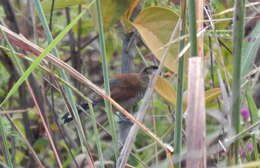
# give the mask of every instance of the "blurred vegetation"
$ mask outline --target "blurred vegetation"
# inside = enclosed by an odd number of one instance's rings
[[[94,107],[95,117],[88,113],[80,116],[84,135],[82,140],[78,121],[64,124],[61,119],[64,114],[73,111],[65,87],[71,88],[73,94],[72,98],[77,104],[86,103],[86,98],[92,99],[97,93],[70,74],[65,68],[59,67],[53,62],[46,59],[47,51],[43,56],[45,60],[38,64],[35,61],[38,55],[28,49],[24,44],[19,46],[17,40],[11,38],[0,26],[0,135],[0,167],[32,168],[37,167],[91,167],[91,162],[97,167],[115,167],[117,159],[116,151],[120,152],[120,148],[112,142],[113,132],[103,107],[99,108]],[[234,9],[234,1],[216,0],[207,0],[204,5],[204,66],[206,117],[207,163],[208,167],[225,167],[248,163],[252,167],[259,167],[260,136],[259,125],[260,89],[259,80],[260,48],[260,3],[256,0],[246,0],[245,26],[243,38],[241,69],[241,118],[239,122],[241,134],[234,134],[231,124],[231,94],[233,63],[232,20]],[[179,36],[178,21],[181,15],[180,0],[101,0],[103,17],[103,27],[105,32],[106,56],[110,79],[123,72],[140,72],[145,66],[154,65],[159,65],[166,47],[170,45],[168,53],[159,77],[143,123],[164,142],[174,147],[174,130],[176,122],[176,99],[178,76],[179,42],[184,39],[186,49],[189,42],[188,25],[186,21],[185,36]],[[0,0],[0,22],[2,26],[20,35],[46,51],[48,47],[53,54],[53,48],[57,49],[60,60],[69,65],[97,85],[103,88],[102,60],[99,40],[100,36],[98,26],[95,0],[42,0],[41,5],[51,33],[57,44],[49,40],[34,2],[29,0]],[[168,167],[169,161],[162,147],[144,131],[139,131],[128,161],[128,167],[149,167],[153,168],[162,167]],[[187,48],[180,56],[184,57],[183,100],[181,104],[184,112],[182,135],[182,152],[179,158],[171,156],[174,163],[181,162],[181,167],[185,167],[186,153],[186,139],[185,126],[186,108],[189,104],[187,100],[187,73],[189,50]],[[35,68],[32,72],[7,100],[7,95],[19,79],[32,64]],[[233,162],[230,145],[235,142],[239,142],[239,163]],[[62,68],[68,76],[69,80],[65,82],[59,72]],[[173,41],[168,41],[175,27],[177,31]],[[116,115],[112,115],[113,120],[117,122],[121,119]],[[121,113],[113,107],[114,114]],[[70,29],[69,24],[74,22],[76,24]],[[100,157],[100,150],[104,158],[104,163]],[[38,103],[37,109],[33,95]],[[54,144],[51,147],[50,136]],[[46,126],[50,132],[49,136],[46,130]],[[59,159],[62,165],[57,164]],[[78,92],[86,96],[82,97]],[[2,104],[5,99],[6,103]]]

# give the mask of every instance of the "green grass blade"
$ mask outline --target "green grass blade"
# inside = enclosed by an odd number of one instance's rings
[[[102,5],[100,0],[96,0],[96,7],[97,17],[99,32],[99,39],[101,51],[102,61],[102,69],[104,81],[105,90],[108,96],[109,95],[110,95],[109,76],[109,71],[107,58],[106,51],[105,35],[104,30],[103,21],[103,17],[101,5]],[[113,142],[115,155],[116,157],[118,156],[117,151],[118,147],[116,139],[117,139],[116,128],[116,124],[114,120],[114,115],[112,111],[112,107],[110,103],[107,101],[105,101],[105,110],[107,114],[109,122],[110,128],[111,126],[112,136]]]
[[[233,33],[233,70],[232,79],[233,77],[232,86],[232,103],[231,101],[232,113],[231,120],[232,126],[234,130],[234,133],[239,133],[240,125],[240,105],[241,97],[240,93],[241,87],[241,66],[242,50],[243,46],[244,28],[244,22],[245,4],[245,0],[237,0],[235,3],[235,10],[233,18],[234,18]],[[239,143],[240,142],[236,141],[232,149],[233,149],[234,153],[233,152],[234,160],[237,164],[238,163],[239,155]]]
[[[180,59],[179,57],[178,66],[178,77],[177,90],[176,109],[176,122],[174,132],[174,139],[175,153],[175,157],[179,158],[181,154],[182,150],[182,132],[183,112],[183,95],[184,75],[184,57],[183,55]],[[180,37],[184,35],[185,35],[186,19],[186,1],[182,1],[184,2],[181,2],[181,17],[182,21],[181,22],[181,26],[180,31],[181,29],[180,36]],[[179,46],[179,51],[180,53],[183,49],[185,45],[185,41],[184,39],[180,41]],[[176,168],[181,168],[181,162],[179,162],[175,164]]]
[[[188,0],[188,10],[189,30],[191,47],[190,48],[190,56],[192,57],[197,56],[198,52],[197,47],[197,40],[196,19],[196,4],[194,0]]]
[[[241,72],[243,76],[244,75],[248,73],[251,69],[258,50],[260,45],[260,23],[259,21],[250,35],[249,34],[249,39],[246,40],[243,49],[243,57],[242,68]]]
[[[247,92],[246,95],[247,102],[250,112],[250,118],[251,124],[254,124],[258,119],[258,111],[254,100],[251,93]],[[253,145],[254,159],[257,160],[259,159],[259,156],[257,146],[257,140],[255,135],[253,135],[252,139]]]
[[[251,124],[255,123],[258,119],[258,114],[257,107],[251,93],[247,92],[246,95],[247,103],[250,111],[251,123]]]
[[[3,118],[1,114],[0,116],[0,131],[2,143],[3,151],[6,158],[7,162],[9,168],[13,168],[14,167],[11,160],[11,156],[10,155],[8,146],[7,141],[7,137],[3,122]]]

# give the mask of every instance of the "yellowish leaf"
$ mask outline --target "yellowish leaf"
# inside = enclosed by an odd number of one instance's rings
[[[164,51],[163,47],[169,42],[169,39],[174,29],[178,19],[178,16],[171,10],[167,8],[157,7],[149,7],[145,9],[137,16],[137,17],[133,23],[132,23],[139,33],[143,39],[143,40],[148,47],[157,58],[159,60],[160,60],[162,56]],[[178,45],[176,44],[171,45],[171,46],[165,61],[164,65],[169,69],[174,72],[176,72],[177,62],[178,49]]]
[[[129,18],[130,18],[134,10],[138,4],[140,0],[132,0],[130,5],[129,6],[127,11],[126,12],[126,17]]]
[[[59,129],[57,125],[55,124],[51,124],[51,130],[54,131],[59,131]]]
[[[161,77],[158,77],[158,78],[155,85],[155,89],[158,94],[159,94],[164,98],[170,103],[175,106],[176,104],[176,92],[175,90],[167,80]]]
[[[206,103],[208,103],[215,99],[219,96],[221,92],[220,88],[212,88],[214,89],[210,89],[205,92],[205,99]]]
[[[205,98],[206,104],[210,103],[212,101],[217,98],[220,94],[221,92],[220,88],[214,88],[210,89],[206,91],[205,92]],[[187,98],[185,98],[184,102],[184,106],[186,110],[187,104]]]

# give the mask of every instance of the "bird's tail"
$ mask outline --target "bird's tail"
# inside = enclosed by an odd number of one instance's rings
[[[80,105],[80,108],[77,108],[78,112],[78,114],[80,114],[84,112],[85,111],[87,112],[89,109],[89,107],[88,103],[84,103]],[[70,115],[72,114],[66,113],[67,114],[63,115],[62,119],[64,123],[65,124],[71,122],[73,120],[74,116]],[[93,101],[93,107],[99,103],[97,101]]]

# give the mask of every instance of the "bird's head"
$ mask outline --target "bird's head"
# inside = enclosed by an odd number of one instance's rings
[[[151,66],[146,67],[141,71],[142,75],[150,75],[159,68],[158,67],[158,66],[153,65]]]
[[[147,86],[150,80],[150,78],[154,71],[155,72],[158,68],[158,67],[153,65],[151,66],[146,67],[141,71],[141,75],[139,76],[141,76],[141,80],[143,80],[143,81]]]

